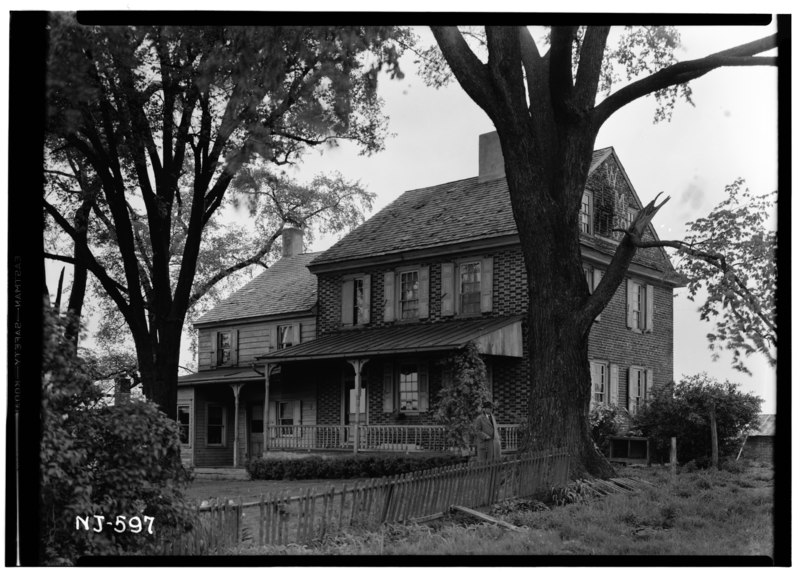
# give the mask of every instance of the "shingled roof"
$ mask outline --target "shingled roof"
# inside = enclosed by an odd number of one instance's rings
[[[329,249],[314,259],[312,265],[376,256],[447,244],[452,244],[486,238],[518,234],[510,203],[507,184],[505,177],[482,182],[475,177],[424,188],[407,191]],[[590,170],[590,174],[613,153],[613,148],[609,147],[594,152]]]
[[[305,253],[282,258],[195,322],[195,326],[215,322],[307,311],[311,310],[317,301],[317,277],[309,272],[306,265],[320,253]]]

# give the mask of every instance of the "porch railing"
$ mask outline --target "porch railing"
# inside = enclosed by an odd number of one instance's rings
[[[447,451],[450,447],[446,438],[446,430],[445,426],[427,425],[360,425],[358,431],[358,451]],[[268,449],[281,450],[352,450],[354,446],[354,425],[268,425],[267,430]],[[505,452],[516,451],[519,445],[519,426],[515,424],[497,424],[501,437],[501,450]]]

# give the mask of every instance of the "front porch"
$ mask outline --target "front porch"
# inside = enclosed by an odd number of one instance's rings
[[[251,452],[251,456],[260,457],[267,451],[319,451],[380,452],[393,451],[406,453],[419,452],[443,452],[453,450],[447,442],[445,426],[429,425],[332,425],[268,425],[266,429],[267,446],[264,450]],[[498,424],[501,436],[501,452],[512,452],[518,450],[520,425],[515,424]],[[357,429],[358,439],[354,439]]]

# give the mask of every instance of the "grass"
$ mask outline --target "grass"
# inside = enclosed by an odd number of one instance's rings
[[[340,480],[305,480],[283,481],[255,480],[195,480],[187,487],[186,494],[187,499],[198,502],[218,498],[223,500],[230,499],[238,501],[240,498],[245,502],[258,500],[261,494],[282,493],[293,495],[305,494],[309,488],[319,491],[328,490],[333,486],[339,491],[344,484],[354,483],[363,479],[344,479]]]
[[[274,554],[289,555],[475,555],[480,554],[537,555],[773,555],[773,469],[767,466],[742,461],[719,471],[703,470],[679,473],[673,485],[666,467],[621,468],[620,475],[643,478],[655,487],[633,493],[581,499],[564,507],[523,500],[499,504],[486,511],[523,528],[515,531],[465,518],[456,518],[415,525],[386,525],[375,531],[343,533],[310,546],[297,545],[256,547],[240,546],[230,553],[242,555]]]

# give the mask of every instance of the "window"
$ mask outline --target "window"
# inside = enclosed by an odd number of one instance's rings
[[[341,307],[342,325],[347,326],[366,324],[370,323],[370,306],[371,302],[370,285],[370,275],[366,274],[356,276],[344,277],[342,284],[342,296]]]
[[[584,192],[582,198],[581,206],[579,214],[579,225],[581,233],[591,233],[591,218],[592,212],[591,197],[591,193],[587,192]]]
[[[293,345],[294,337],[294,325],[279,325],[277,330],[278,338],[278,349],[281,349],[290,347]]]
[[[216,404],[209,404],[207,407],[207,446],[221,446],[225,444],[225,410],[223,406]]]
[[[628,279],[627,284],[628,312],[627,327],[637,332],[652,332],[654,323],[654,289],[652,285],[647,285],[635,280]]]
[[[408,361],[396,363],[387,360],[384,364],[383,402],[383,411],[387,413],[410,413],[414,415],[419,412],[428,411],[428,366],[426,362],[416,362]]]
[[[264,417],[263,404],[254,404],[251,411],[250,432],[256,434],[263,433],[264,423]]]
[[[277,402],[277,413],[278,423],[281,427],[279,432],[283,435],[291,435],[293,431],[294,419],[294,406],[293,402]]]
[[[400,283],[400,290],[399,307],[401,319],[411,319],[419,317],[419,272],[415,270],[413,271],[407,271],[399,273]]]
[[[364,278],[356,278],[353,282],[354,287],[353,290],[353,309],[352,324],[361,324],[365,322],[363,319],[365,307],[368,303],[365,299]]]
[[[460,305],[460,314],[479,314],[481,311],[481,263],[476,261],[463,263],[459,265]]]
[[[590,366],[592,386],[592,390],[591,401],[600,404],[608,403],[609,379],[608,367],[605,363],[595,362],[591,362]]]
[[[190,405],[178,405],[178,421],[180,432],[180,441],[182,445],[191,446],[190,421],[191,412]]]
[[[585,280],[586,280],[589,291],[591,294],[594,290],[593,269],[588,267],[584,267]]]
[[[400,367],[399,376],[399,397],[400,411],[418,411],[419,407],[419,378],[417,365],[404,365]]]
[[[231,331],[216,332],[216,366],[230,365],[232,362],[233,336]]]
[[[629,392],[629,411],[631,415],[635,415],[644,404],[646,393],[646,370],[639,368],[633,367],[630,369]]]

